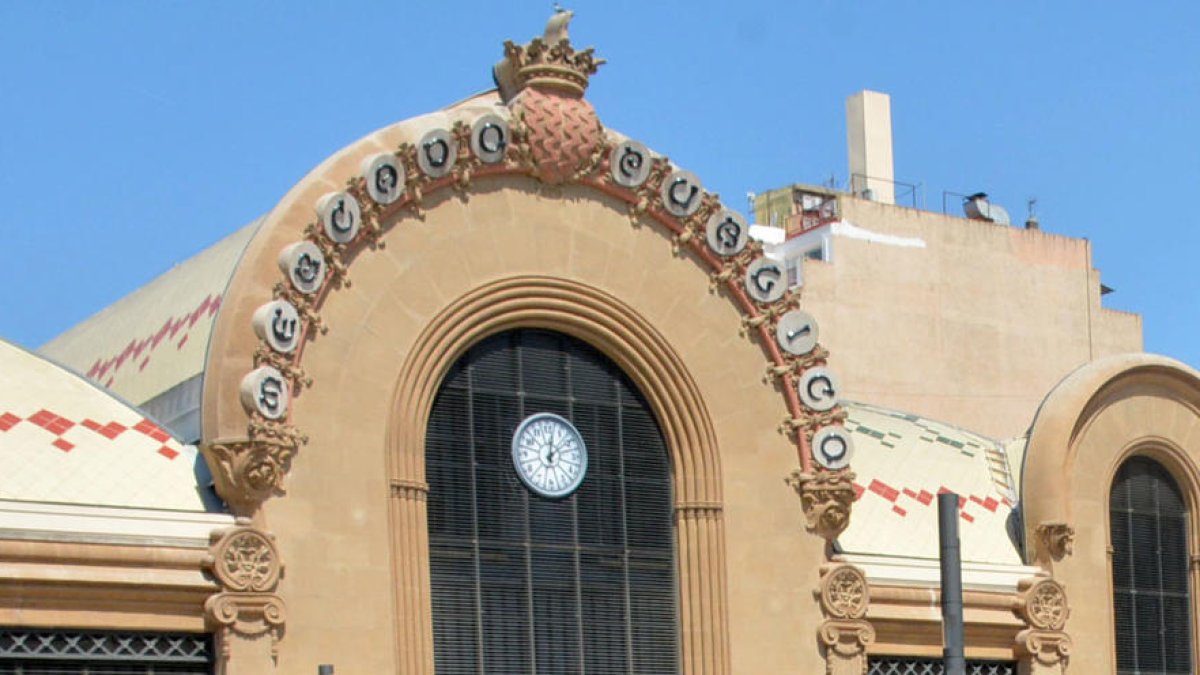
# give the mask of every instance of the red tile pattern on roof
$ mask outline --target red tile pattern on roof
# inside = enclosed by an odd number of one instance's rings
[[[201,318],[214,316],[220,306],[222,298],[221,294],[210,294],[196,308],[177,317],[167,319],[155,333],[142,339],[134,339],[118,354],[106,359],[97,359],[86,373],[87,377],[101,383],[106,387],[111,386],[117,373],[127,361],[139,362],[138,371],[143,370],[147,366],[154,351],[163,341],[175,341],[181,330],[183,334],[176,344],[177,349],[182,349],[189,337],[190,331]]]
[[[42,428],[54,435],[54,440],[49,444],[65,453],[71,451],[77,445],[62,438],[63,434],[77,425],[81,426],[108,440],[114,440],[130,428],[114,421],[103,424],[87,417],[78,423],[44,408],[24,419],[10,412],[0,413],[0,432],[7,432],[21,422],[25,421]],[[149,419],[143,419],[132,429],[161,444],[156,452],[168,459],[173,459],[180,453],[167,444],[171,437],[167,432]]]
[[[865,494],[871,493],[887,501],[892,503],[892,511],[903,518],[908,512],[897,503],[901,495],[927,507],[933,502],[933,494],[924,489],[916,490],[906,487],[897,489],[878,479],[873,479],[866,488],[856,483],[852,484],[856,494],[856,501],[863,498]],[[970,523],[975,521],[975,516],[968,512],[967,508],[969,504],[977,505],[994,514],[1001,504],[1011,507],[1011,502],[1006,498],[998,500],[990,496],[982,497],[973,494],[965,496],[959,495],[960,518]],[[937,488],[937,494],[953,492],[942,485]]]

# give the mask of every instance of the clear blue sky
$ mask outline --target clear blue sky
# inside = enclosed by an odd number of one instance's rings
[[[576,12],[571,39],[608,59],[587,94],[606,124],[641,140],[696,173],[734,208],[745,208],[745,194],[789,183],[847,179],[843,99],[867,87],[892,95],[896,178],[924,184],[927,208],[940,211],[943,191],[986,191],[1023,221],[1026,197],[1037,196],[1043,230],[1090,239],[1104,283],[1118,290],[1104,304],[1144,315],[1146,348],[1200,367],[1200,216],[1194,206],[1200,185],[1200,2],[885,2],[881,0],[754,3],[619,1],[563,3]],[[501,57],[503,39],[525,40],[541,33],[552,3],[444,2],[23,2],[0,0],[0,178],[5,256],[0,336],[34,348],[266,211],[302,176],[336,149],[384,125],[432,110],[491,87],[490,66]]]

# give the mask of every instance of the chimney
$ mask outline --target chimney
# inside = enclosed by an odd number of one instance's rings
[[[887,94],[864,90],[847,98],[847,135],[851,188],[854,193],[883,203],[895,204],[895,197],[890,98]]]

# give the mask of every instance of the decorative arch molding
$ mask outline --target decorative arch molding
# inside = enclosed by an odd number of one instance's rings
[[[754,376],[781,394],[780,429],[794,444],[800,469],[788,481],[798,491],[810,530],[831,541],[847,526],[854,494],[849,463],[853,451],[826,351],[815,339],[816,324],[800,310],[800,292],[787,288],[782,265],[765,257],[744,219],[703,188],[699,179],[639,143],[604,128],[581,94],[599,61],[571,47],[560,15],[556,29],[524,46],[505,45],[506,59],[497,69],[502,101],[484,97],[386,129],[337,153],[300,182],[265,220],[235,272],[213,330],[206,367],[202,408],[203,450],[218,491],[235,513],[266,529],[264,503],[283,494],[293,461],[302,461],[307,429],[291,403],[324,381],[305,372],[305,357],[326,333],[342,326],[327,319],[337,294],[357,294],[371,282],[355,279],[356,263],[418,229],[430,214],[469,208],[472,199],[514,186],[523,194],[569,202],[583,194],[612,212],[623,208],[632,227],[649,227],[663,236],[663,257],[687,260],[697,269],[697,289],[726,299],[738,316],[743,336],[759,343],[766,363]],[[668,341],[652,324],[611,294],[578,281],[526,274],[486,282],[443,304],[403,357],[386,438],[397,663],[401,672],[433,672],[423,440],[430,406],[444,372],[472,342],[511,327],[544,327],[582,338],[610,356],[640,387],[660,421],[674,467],[679,574],[682,663],[686,673],[729,673],[721,471],[716,435],[697,386]],[[790,342],[803,329],[812,331],[802,350]]]
[[[1072,667],[1084,672],[1116,672],[1109,512],[1109,495],[1116,471],[1130,456],[1148,456],[1161,464],[1177,480],[1191,514],[1188,541],[1193,589],[1200,584],[1200,453],[1200,373],[1177,361],[1156,355],[1134,354],[1104,358],[1080,368],[1063,380],[1044,401],[1032,425],[1022,472],[1021,498],[1027,560],[1044,568],[1070,595],[1072,609],[1063,634],[1077,646],[1072,653]],[[1192,596],[1193,645],[1200,636],[1196,631],[1197,599]]]
[[[1196,468],[1199,458],[1183,451],[1183,444],[1172,439],[1172,435],[1187,431],[1200,417],[1200,373],[1180,362],[1166,357],[1144,354],[1131,354],[1104,358],[1077,369],[1052,390],[1040,407],[1031,428],[1022,471],[1022,502],[1027,550],[1036,559],[1035,546],[1042,540],[1063,535],[1070,527],[1076,511],[1073,507],[1077,485],[1072,479],[1072,471],[1081,461],[1102,463],[1104,480],[1110,481],[1120,463],[1133,452],[1144,451],[1162,458],[1186,489],[1200,489],[1200,473]],[[1112,438],[1103,456],[1080,456],[1088,448],[1080,442],[1097,432],[1097,426],[1114,406],[1136,400],[1147,401],[1170,401],[1179,406],[1168,420],[1126,420],[1118,438]],[[1155,425],[1167,421],[1170,429]]]
[[[654,410],[671,456],[676,512],[682,661],[685,673],[729,672],[723,522],[719,456],[711,420],[696,385],[678,355],[652,325],[619,299],[577,282],[539,276],[506,278],[479,288],[451,303],[422,331],[403,366],[392,407],[397,413],[389,426],[388,451],[392,501],[394,568],[398,620],[402,623],[398,651],[403,672],[432,672],[432,622],[427,589],[429,585],[428,556],[404,556],[401,552],[428,551],[425,505],[425,432],[432,403],[445,373],[467,348],[490,335],[516,328],[541,328],[565,333],[586,341],[604,352],[635,382]]]
[[[726,297],[741,316],[744,335],[759,342],[766,358],[764,379],[778,388],[786,411],[779,428],[795,442],[800,470],[786,480],[799,492],[810,530],[832,541],[848,525],[853,476],[848,469],[854,448],[842,426],[846,413],[838,402],[837,379],[826,367],[829,352],[815,341],[816,322],[800,310],[799,289],[788,289],[783,265],[766,257],[741,216],[723,206],[717,195],[704,190],[699,179],[639,143],[606,130],[582,96],[589,77],[601,63],[590,49],[576,52],[565,35],[569,12],[552,17],[545,36],[522,46],[505,43],[506,58],[496,69],[505,106],[464,105],[422,119],[393,153],[379,152],[374,138],[345,149],[300,183],[267,219],[235,275],[212,336],[222,352],[208,355],[202,412],[203,448],[219,493],[238,515],[253,516],[268,497],[282,495],[291,463],[307,440],[288,403],[313,383],[302,366],[306,345],[328,330],[320,313],[329,295],[352,284],[352,263],[371,249],[386,245],[386,232],[423,219],[424,209],[454,197],[468,202],[474,191],[509,176],[531,176],[553,191],[562,185],[578,186],[625,204],[632,226],[655,224],[671,243],[671,253],[695,262],[710,290]],[[279,270],[243,269],[248,262],[277,257]],[[252,343],[234,337],[246,330],[247,313],[258,339]],[[798,332],[814,338],[790,344]],[[240,360],[242,373],[230,372]],[[268,298],[259,289],[273,287]]]
[[[542,328],[570,334],[600,349],[630,376],[646,396],[661,423],[668,446],[675,449],[672,458],[677,503],[686,504],[721,504],[719,457],[711,422],[697,388],[680,358],[654,326],[617,298],[574,281],[538,276],[522,276],[503,279],[481,287],[447,306],[421,334],[403,367],[394,402],[397,413],[388,443],[394,462],[392,473],[397,480],[424,482],[424,442],[428,412],[444,375],[469,346],[493,334],[516,328]]]

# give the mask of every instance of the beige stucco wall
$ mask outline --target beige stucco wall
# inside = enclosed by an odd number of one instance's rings
[[[876,203],[843,195],[840,200],[842,219],[873,232],[922,240],[925,247],[904,247],[834,235],[831,262],[804,261],[804,305],[820,322],[822,342],[833,351],[846,398],[887,406],[946,421],[1001,439],[1025,433],[1045,393],[1076,367],[1108,354],[1141,351],[1141,317],[1100,307],[1098,274],[1091,266],[1090,242],[1039,231],[968,220],[919,210]]]

